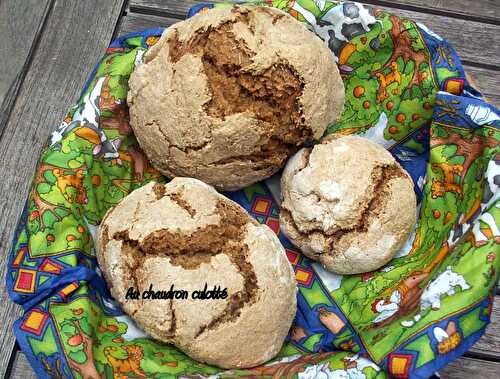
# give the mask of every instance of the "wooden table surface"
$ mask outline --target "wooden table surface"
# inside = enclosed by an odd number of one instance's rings
[[[35,377],[25,357],[19,350],[12,332],[12,324],[21,314],[21,309],[8,299],[4,283],[7,256],[11,246],[12,235],[24,203],[39,154],[50,132],[56,129],[68,109],[76,100],[86,78],[112,39],[125,33],[151,27],[167,26],[184,18],[188,8],[199,1],[193,0],[0,0],[0,138],[0,252],[0,269],[2,281],[0,287],[0,377],[29,379]],[[500,108],[500,0],[368,0],[363,2],[385,9],[423,23],[452,43],[458,52],[466,71],[471,75],[491,103]],[[492,314],[492,321],[482,339],[464,356],[441,371],[442,378],[500,378],[500,300],[497,294]]]

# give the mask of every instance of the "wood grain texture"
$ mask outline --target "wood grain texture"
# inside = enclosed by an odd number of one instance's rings
[[[120,23],[117,30],[117,35],[121,36],[125,34],[151,28],[161,27],[165,28],[177,22],[181,21],[180,19],[165,17],[130,13],[125,16],[121,18]]]
[[[366,0],[362,1],[368,4],[394,7],[395,8],[411,10],[424,13],[442,15],[454,18],[461,18],[471,20],[500,24],[500,2],[497,0],[477,0],[473,2],[469,0]],[[130,0],[128,8],[132,11],[137,11],[145,13],[152,13],[157,11],[168,12],[173,15],[183,11],[186,7],[181,3],[185,3],[189,6],[202,1],[190,0],[184,0],[180,1],[172,0]],[[203,2],[223,2],[223,0],[217,0],[211,1],[207,0]]]
[[[491,318],[491,322],[488,326],[485,333],[482,337],[469,351],[469,352],[485,358],[498,360],[500,357],[500,296],[495,296],[493,304]]]
[[[496,70],[500,70],[500,62],[498,58],[500,51],[500,26],[462,19],[456,19],[448,17],[422,13],[389,7],[376,7],[423,24],[449,42],[457,52],[463,63],[472,66],[492,68]]]
[[[464,68],[472,77],[474,79],[488,101],[495,106],[500,108],[500,93],[498,90],[500,76],[500,72],[495,70],[471,66],[464,63]],[[167,27],[182,19],[179,18],[156,16],[134,13],[128,13],[121,21],[117,31],[119,35],[149,28],[162,27]],[[179,10],[182,6],[176,3],[175,7]]]
[[[129,0],[128,7],[129,11],[133,12],[149,14],[158,14],[158,15],[183,19],[187,14],[188,10],[193,6],[199,3],[210,3],[225,2],[222,0],[205,1],[197,0],[184,0],[180,1],[174,0]]]
[[[467,19],[457,19],[452,17],[429,14],[396,8],[394,5],[390,7],[384,6],[376,6],[378,8],[413,20],[422,23],[449,41],[457,51],[463,62],[472,66],[486,67],[500,70],[500,63],[498,57],[500,53],[500,25],[487,24]],[[177,18],[184,18],[190,7],[198,3],[211,1],[189,0],[180,1],[174,0],[131,0],[129,4],[130,11],[145,13]]]
[[[26,195],[27,188],[40,150],[49,132],[57,127],[68,106],[73,103],[87,76],[108,42],[124,0],[110,0],[104,5],[96,0],[79,4],[57,3],[47,22],[48,35],[44,32],[39,47],[35,53],[32,65],[21,88],[4,136],[0,141],[0,169],[6,180],[0,184],[0,247],[5,254],[0,258],[4,277],[6,253],[10,247],[11,236]],[[129,10],[134,11],[122,18],[116,32],[120,34],[152,27],[168,26],[184,17],[189,7],[198,2],[193,0],[131,0]],[[441,373],[443,378],[500,378],[500,363],[464,357],[446,367]],[[470,73],[490,102],[500,107],[500,96],[498,92],[498,59],[494,57],[497,63],[472,62],[463,66]],[[20,313],[6,297],[4,288],[0,285],[0,298],[6,305],[0,312],[0,333],[0,378],[3,374],[13,345],[11,323]],[[492,321],[482,339],[469,351],[474,354],[497,359],[500,355],[500,304],[498,296],[493,308]],[[402,15],[415,19],[415,7],[442,7],[446,19],[456,18],[446,16],[446,9],[462,8],[462,3],[468,0],[445,1],[409,0],[388,1],[392,8],[408,2],[414,4],[408,12],[413,16]],[[35,378],[24,355],[17,350],[11,361],[11,378]],[[489,17],[483,6],[491,0],[475,1],[471,14],[482,17]],[[475,51],[491,51],[491,44],[496,43],[490,34],[490,39],[482,43]],[[451,42],[448,29],[443,25],[441,32],[426,21],[422,21],[438,33],[446,35]],[[470,33],[470,28],[468,32],[461,31],[464,43],[470,43],[466,33]],[[426,14],[421,16],[428,20],[438,16]],[[486,37],[495,29],[495,25],[491,25]],[[0,10],[3,5],[6,0],[0,0]],[[457,18],[464,12],[457,11]],[[134,12],[149,13],[153,15],[139,14]],[[476,67],[483,64],[490,68]],[[480,49],[488,45],[488,50]]]
[[[439,373],[442,379],[461,379],[459,378],[467,379],[471,378],[484,379],[498,379],[500,376],[500,362],[493,362],[472,358],[463,357],[446,366],[443,370],[439,371]]]
[[[500,109],[500,93],[499,89],[500,83],[500,72],[498,71],[465,65],[464,66],[465,70],[472,78],[476,83],[486,100],[493,105],[499,109]]]
[[[16,350],[14,354],[12,364],[12,368],[9,377],[12,379],[36,379],[37,377],[26,357],[20,350]]]
[[[455,379],[462,378],[467,379],[472,377],[484,379],[498,379],[500,376],[500,363],[487,361],[479,359],[466,357],[461,358],[451,363],[439,372],[443,379]],[[36,377],[31,367],[24,354],[20,351],[16,349],[12,362],[12,367],[9,378],[14,379],[31,379]],[[496,305],[496,330],[497,348],[499,343],[498,332],[500,330],[499,317],[500,311],[498,305]],[[477,346],[486,338],[484,337],[475,346],[471,351],[477,352]],[[489,325],[490,334],[493,325]],[[498,358],[498,352],[495,357]]]
[[[53,3],[53,0],[27,0],[23,1],[13,0],[4,0],[0,2],[0,35],[4,36],[0,45],[0,137],[21,84],[26,73],[30,57],[34,50],[38,40],[45,21]]]
[[[460,18],[483,22],[487,22],[496,24],[500,24],[500,2],[497,0],[479,0],[477,1],[465,0],[380,0],[364,0],[364,2],[377,5],[383,5],[412,10],[425,13],[444,15],[455,18]]]
[[[57,1],[49,15],[38,46],[33,55],[31,63],[0,141],[0,170],[2,177],[0,184],[0,270],[0,276],[4,281],[8,255],[14,230],[27,195],[27,191],[42,147],[51,131],[57,128],[70,105],[76,101],[83,84],[109,43],[117,22],[122,12],[123,0],[91,1],[75,1]],[[0,312],[0,378],[4,375],[14,344],[14,337],[12,333],[12,323],[21,314],[20,309],[9,300],[3,284],[0,288],[0,300],[2,305]]]

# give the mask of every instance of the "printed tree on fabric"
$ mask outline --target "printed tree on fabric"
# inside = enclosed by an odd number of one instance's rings
[[[98,225],[106,212],[130,192],[148,182],[165,180],[148,162],[131,131],[126,100],[129,76],[147,49],[159,40],[161,29],[135,33],[119,39],[110,46],[85,87],[77,104],[69,111],[59,129],[53,133],[41,157],[10,257],[7,285],[12,298],[25,306],[25,313],[16,323],[16,337],[40,377],[71,378],[173,378],[291,377],[300,379],[322,377],[385,378],[427,377],[470,347],[482,334],[491,314],[492,294],[500,268],[499,247],[500,117],[498,111],[480,99],[478,92],[469,85],[454,50],[431,30],[406,19],[347,1],[341,4],[320,0],[269,0],[261,3],[287,11],[323,39],[336,56],[346,91],[346,104],[341,120],[327,129],[327,133],[360,134],[386,147],[412,176],[417,193],[421,195],[419,221],[407,244],[387,266],[374,272],[343,277],[329,273],[303,255],[279,232],[278,207],[265,184],[259,183],[240,191],[225,194],[243,206],[258,222],[266,224],[277,233],[294,268],[299,290],[297,315],[286,343],[276,359],[253,369],[223,370],[194,361],[170,345],[162,344],[145,335],[111,299],[95,262],[94,240]],[[215,5],[199,5],[195,11],[203,11]]]

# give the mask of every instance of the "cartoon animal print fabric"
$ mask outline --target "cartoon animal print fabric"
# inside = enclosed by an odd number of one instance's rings
[[[276,0],[261,2],[282,9],[305,24],[324,41],[336,55],[347,93],[343,118],[329,128],[327,133],[360,134],[386,147],[412,176],[419,200],[419,221],[411,237],[392,262],[376,272],[350,276],[333,275],[305,257],[279,232],[278,208],[265,182],[226,195],[241,204],[257,220],[270,226],[279,236],[294,267],[299,289],[297,314],[287,341],[276,359],[261,366],[246,370],[223,371],[191,360],[176,349],[153,340],[136,327],[111,298],[95,261],[94,234],[105,212],[133,190],[152,180],[164,180],[148,163],[130,130],[126,100],[128,78],[135,65],[141,64],[143,53],[160,38],[162,28],[129,34],[114,41],[88,81],[77,104],[70,111],[43,151],[10,254],[7,284],[11,298],[24,307],[24,314],[15,324],[16,338],[40,378],[234,378],[238,377],[309,378],[426,378],[469,349],[483,334],[490,317],[494,289],[500,267],[500,201],[500,112],[483,100],[480,93],[469,84],[459,60],[452,47],[426,27],[406,19],[350,2],[335,3],[323,0]],[[204,3],[192,9],[190,15],[214,6]]]

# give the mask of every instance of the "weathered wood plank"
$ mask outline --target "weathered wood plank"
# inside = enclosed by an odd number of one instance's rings
[[[483,21],[495,23],[500,23],[500,3],[496,0],[478,0],[471,4],[470,0],[456,0],[452,1],[446,0],[364,0],[363,2],[375,5],[380,5],[426,13],[431,13],[443,15],[455,18],[473,19],[477,21]],[[182,9],[182,3],[195,3],[195,1],[142,0],[130,0],[130,9],[133,11],[140,11],[146,13],[160,9],[168,9],[174,12],[176,8]]]
[[[496,24],[500,23],[500,2],[497,0],[480,0],[472,2],[469,0],[409,0],[364,0],[364,2],[377,5],[382,5],[411,10],[419,12],[443,15],[455,18],[461,18],[484,22],[494,23]]]
[[[4,36],[0,45],[0,137],[13,104],[20,85],[24,77],[31,55],[33,52],[53,2],[52,0],[27,0],[22,2],[14,0],[5,0],[0,2],[0,35]]]
[[[500,374],[500,363],[478,359],[465,357],[463,357],[451,363],[442,370],[440,372],[442,379],[451,379],[476,377],[483,379],[497,379]],[[37,378],[25,356],[21,351],[16,351],[13,359],[11,372],[9,378],[12,379],[26,379]]]
[[[473,375],[483,378],[498,378],[500,371],[499,364],[470,358],[462,358],[442,371],[443,377],[448,378],[469,377]],[[492,324],[488,327],[487,334],[470,351],[477,354],[487,354],[493,352],[493,356],[498,357],[499,348],[500,314],[499,303],[497,300],[494,307]],[[120,34],[150,27],[165,26],[171,25],[177,19],[170,17],[153,17],[142,15],[130,14],[123,18],[118,30]],[[492,101],[492,96],[496,96],[497,106],[499,98],[493,89],[494,81],[499,77],[497,72],[482,68],[466,67],[466,70],[472,74],[485,94]],[[40,123],[47,125],[49,120],[56,120],[56,123],[49,127],[43,127],[39,126],[37,130],[26,136],[35,142],[39,142],[38,135],[46,136],[47,130],[53,129],[58,123],[71,101],[67,101],[63,108],[58,108],[57,101],[49,104],[56,113],[60,112],[58,116],[51,117],[47,113]],[[18,204],[17,212],[13,210],[5,211],[4,194],[0,198],[0,205],[2,210],[0,214],[0,228],[2,241],[0,246],[5,250],[6,240],[10,240],[11,233],[4,232],[5,225],[15,223],[6,221],[6,215],[15,218],[23,204]],[[31,378],[32,371],[28,370],[29,365],[22,353],[17,353],[12,365],[12,377],[25,378]],[[1,189],[12,187],[17,190],[24,188],[23,196],[16,196],[17,200],[24,199],[26,190],[23,186],[30,174],[23,176],[24,180],[12,180]],[[0,161],[10,149],[0,140]],[[22,140],[23,132],[17,135],[13,131],[10,135],[11,141]],[[28,165],[23,162],[21,170],[25,168],[34,168],[33,163],[36,158],[37,152]],[[37,105],[28,105],[25,98],[22,110],[36,109]],[[81,86],[81,83],[71,88],[75,94]],[[20,108],[24,86],[19,101],[16,105],[16,109]],[[26,154],[19,154],[16,159],[25,158]],[[184,2],[188,3],[190,1],[176,2],[181,8]],[[90,70],[92,63],[88,67],[82,66],[84,70]],[[53,73],[53,81],[57,79],[57,74]],[[34,116],[30,118],[32,122],[38,118]],[[10,159],[11,164],[15,163],[15,159]],[[2,288],[2,301],[5,296]],[[78,77],[83,83],[84,77]],[[0,351],[5,351],[3,344]],[[71,85],[65,83],[66,89]],[[44,92],[51,93],[52,89]],[[38,152],[41,148],[37,144]],[[20,126],[19,119],[16,125]],[[1,361],[0,367],[4,367]],[[0,164],[2,171],[4,167]],[[43,104],[43,100],[38,105]],[[6,265],[2,261],[2,266]]]
[[[177,22],[181,21],[181,19],[165,17],[148,15],[138,14],[134,13],[130,13],[125,16],[121,18],[120,23],[117,30],[117,35],[120,36],[132,32],[140,31],[146,29],[160,27],[167,27]]]
[[[473,21],[465,19],[459,19],[443,16],[423,13],[391,7],[383,6],[378,6],[378,8],[388,11],[424,24],[440,35],[447,39],[456,49],[464,63],[474,66],[490,67],[500,70],[500,64],[498,58],[500,54],[500,26]],[[131,0],[129,6],[130,11],[145,13],[178,18],[184,18],[190,7],[198,3],[208,1],[190,0],[181,1],[173,0]]]
[[[499,360],[500,356],[500,296],[496,296],[493,304],[491,318],[491,322],[488,326],[485,333],[482,338],[468,351],[482,358]]]
[[[500,80],[500,72],[495,70],[473,67],[468,65],[464,65],[465,70],[472,78],[476,83],[483,95],[489,103],[495,106],[500,110],[500,94],[499,90]]]
[[[500,71],[500,64],[498,57],[500,54],[500,26],[467,20],[456,19],[447,17],[410,11],[387,7],[378,7],[382,9],[423,24],[451,43],[459,55],[463,63],[472,66],[489,67]]]
[[[20,350],[16,350],[13,359],[11,371],[9,375],[10,379],[36,379],[37,377],[26,357]]]
[[[2,177],[0,184],[0,270],[0,277],[5,278],[6,263],[13,233],[25,200],[39,153],[48,136],[49,132],[57,128],[69,106],[74,102],[86,79],[111,39],[116,24],[121,14],[124,0],[111,0],[104,2],[96,0],[87,1],[57,1],[50,14],[22,86],[0,141],[0,170]],[[14,337],[12,333],[12,323],[20,314],[20,309],[9,300],[4,286],[0,286],[0,299],[2,305],[0,312],[0,378],[4,375],[14,344]]]
[[[167,16],[184,19],[188,10],[193,6],[201,2],[208,3],[225,2],[222,0],[205,1],[197,0],[185,0],[181,1],[171,0],[129,0],[128,8],[130,12],[134,12],[148,14],[157,14],[163,16]]]
[[[446,366],[443,370],[439,371],[442,379],[461,379],[459,378],[467,379],[471,378],[490,379],[498,379],[500,376],[500,363],[498,362],[487,361],[478,359],[462,357]]]
[[[500,94],[498,91],[500,72],[490,69],[475,67],[468,65],[464,65],[466,72],[470,74],[477,84],[489,102],[495,106],[500,108]],[[133,13],[128,13],[121,21],[118,30],[118,34],[120,35],[149,28],[160,27],[166,27],[181,20],[178,18],[155,16]]]

